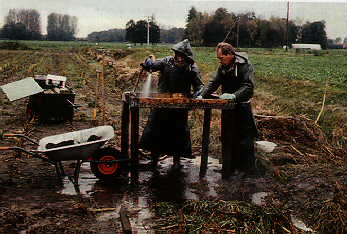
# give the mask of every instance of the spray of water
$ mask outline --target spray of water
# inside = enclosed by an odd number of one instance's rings
[[[143,87],[142,97],[149,97],[149,95],[151,92],[152,75],[152,73],[149,72],[146,80]]]

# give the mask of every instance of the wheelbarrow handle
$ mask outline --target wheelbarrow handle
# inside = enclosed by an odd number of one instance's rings
[[[9,150],[20,151],[30,155],[33,157],[38,158],[55,165],[56,164],[55,162],[51,160],[46,157],[44,157],[39,154],[35,152],[29,151],[23,148],[14,146],[2,146],[1,148],[0,146],[0,151],[3,150]]]
[[[69,104],[70,105],[74,108],[77,109],[83,106],[84,105],[79,104],[75,104],[70,101],[71,100],[66,99],[66,100]]]
[[[8,137],[18,137],[23,138],[36,145],[39,145],[39,143],[38,143],[32,139],[22,134],[15,134],[7,133],[2,135],[3,138]]]
[[[6,133],[8,134],[3,134],[4,137],[10,137],[15,135],[16,134],[12,134]]]
[[[11,150],[12,148],[13,147],[3,146],[1,148],[0,146],[0,150]]]
[[[33,154],[32,152],[28,151],[25,149],[20,147],[12,146],[2,146],[1,148],[0,146],[0,150],[16,150],[24,152],[29,154]]]

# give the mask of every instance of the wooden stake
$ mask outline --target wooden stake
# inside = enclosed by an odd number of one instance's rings
[[[94,125],[97,125],[97,108],[99,92],[99,83],[100,75],[101,71],[100,70],[96,70],[96,74],[97,76],[95,82],[95,98],[94,107],[92,111],[92,121]]]
[[[93,212],[102,212],[113,211],[117,210],[117,208],[87,208],[88,211]]]
[[[104,64],[104,55],[103,57],[102,68],[101,77],[100,75],[101,81],[101,90],[102,106],[102,114],[103,118],[102,120],[102,124],[105,124],[106,118],[105,107],[106,109],[105,93],[105,88],[104,69],[105,71]]]
[[[315,124],[317,124],[319,120],[321,115],[323,112],[326,98],[327,88],[327,78],[325,78],[325,88],[323,98],[321,109],[319,113],[315,122]]]
[[[123,233],[132,233],[131,223],[130,222],[128,213],[129,213],[125,207],[123,206],[121,206],[120,213],[119,211],[122,226],[123,230]]]

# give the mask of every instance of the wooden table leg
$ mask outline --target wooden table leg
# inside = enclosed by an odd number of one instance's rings
[[[133,181],[138,179],[138,168],[139,162],[138,151],[139,131],[139,108],[137,107],[131,107],[130,110],[131,114],[130,118],[131,124],[131,146],[130,144],[131,150],[131,160],[130,158],[131,164],[131,176]]]
[[[211,109],[204,109],[204,120],[203,125],[202,144],[202,153],[201,157],[200,174],[199,172],[200,177],[206,176],[205,175],[207,170],[208,156],[209,145],[210,127],[211,113]]]
[[[121,153],[128,158],[129,158],[129,103],[125,101],[124,100],[122,105],[121,124]]]

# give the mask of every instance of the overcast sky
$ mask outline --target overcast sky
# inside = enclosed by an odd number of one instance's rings
[[[229,12],[242,13],[250,11],[254,11],[256,15],[267,19],[273,16],[286,18],[287,1],[281,0],[269,0],[265,1],[255,0],[238,1],[198,0],[0,0],[0,27],[4,22],[4,18],[7,14],[9,9],[14,8],[34,9],[38,10],[41,15],[42,27],[42,32],[46,34],[47,16],[52,12],[74,16],[78,17],[78,37],[84,37],[94,31],[100,31],[115,28],[125,28],[125,24],[131,19],[136,21],[154,15],[158,24],[162,26],[170,27],[174,26],[179,27],[184,27],[187,14],[190,8],[194,6],[198,11],[202,12],[213,13],[217,8],[222,7],[226,8]],[[320,0],[316,1],[300,0],[290,0],[289,16],[291,20],[295,20],[297,24],[322,20],[326,20],[326,30],[328,37],[334,39],[337,37],[345,38],[347,33],[347,5],[345,0]]]

